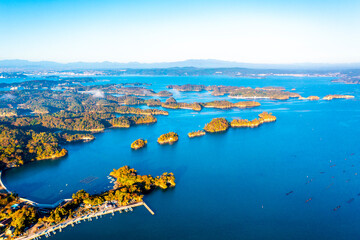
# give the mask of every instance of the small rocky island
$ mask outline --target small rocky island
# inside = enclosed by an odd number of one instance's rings
[[[258,115],[260,120],[263,122],[272,122],[276,121],[277,118],[276,117],[271,114],[273,113],[264,112]]]
[[[355,97],[351,95],[343,95],[335,94],[333,95],[328,95],[323,98],[325,100],[341,99],[351,99]]]
[[[273,113],[262,112],[264,113],[259,114],[259,119],[254,119],[250,121],[251,120],[245,119],[235,119],[231,121],[231,127],[235,128],[240,127],[248,127],[252,128],[257,127],[264,123],[268,122],[272,122],[276,121],[276,117],[271,114]]]
[[[170,133],[163,134],[158,138],[157,142],[160,144],[171,144],[178,141],[179,138],[177,133],[173,132],[168,132]]]
[[[299,97],[299,100],[306,100],[315,101],[321,99],[317,96],[310,96],[308,97]]]
[[[170,92],[168,91],[163,90],[165,91],[161,91],[157,93],[157,96],[162,97],[170,97],[174,95]]]
[[[202,107],[199,103],[178,103],[172,96],[165,101],[165,103],[158,104],[164,108],[175,109],[188,109],[196,111],[201,111]]]
[[[260,125],[261,125],[261,121],[258,119],[249,120],[247,119],[235,119],[231,121],[231,127],[235,128],[240,127],[248,127],[252,128],[257,127]]]
[[[196,131],[188,133],[188,137],[191,138],[202,136],[203,136],[207,133],[206,132],[202,130],[197,130],[199,131]]]
[[[228,121],[224,118],[214,118],[209,123],[205,125],[204,130],[207,132],[213,133],[218,132],[226,131],[229,127],[230,126]]]
[[[147,144],[147,140],[139,139],[135,140],[131,145],[131,148],[135,150],[145,147]]]

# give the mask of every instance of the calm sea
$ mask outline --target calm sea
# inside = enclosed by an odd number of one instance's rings
[[[142,207],[134,209],[135,212],[104,216],[100,219],[70,227],[50,238],[55,239],[262,239],[337,239],[360,239],[360,233],[360,143],[360,85],[350,85],[331,83],[331,78],[276,78],[256,79],[221,77],[99,77],[107,83],[142,82],[152,84],[151,88],[157,91],[166,90],[167,84],[195,84],[261,87],[268,86],[282,86],[289,90],[294,88],[303,96],[317,95],[322,97],[328,94],[354,94],[356,99],[325,101],[306,101],[294,100],[282,101],[260,100],[261,108],[227,110],[205,109],[200,112],[188,110],[169,110],[169,116],[159,116],[156,125],[139,126],[128,129],[108,129],[104,133],[96,134],[96,141],[66,145],[70,155],[62,159],[36,162],[5,172],[2,179],[7,187],[21,196],[43,203],[53,203],[60,199],[69,197],[80,188],[98,194],[112,186],[107,178],[112,169],[127,165],[136,169],[141,174],[159,175],[164,172],[175,173],[177,187],[166,191],[155,191],[145,196],[145,201],[155,212],[154,217]],[[232,129],[220,134],[210,134],[192,140],[187,137],[188,132],[200,129],[214,117],[239,118],[254,118],[263,111],[272,112],[279,120],[254,129]],[[172,91],[178,101],[209,101],[228,97],[213,97],[207,93],[183,93]],[[161,146],[156,143],[157,136],[170,131],[178,132],[180,141],[170,146]],[[130,143],[139,137],[149,140],[146,148],[136,151],[130,149]],[[337,206],[342,206],[336,211],[332,210]]]

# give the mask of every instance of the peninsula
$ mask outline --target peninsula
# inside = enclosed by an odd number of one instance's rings
[[[78,223],[83,220],[104,214],[111,213],[123,210],[127,211],[133,207],[143,205],[147,206],[143,201],[144,193],[160,188],[165,190],[170,187],[175,187],[175,176],[171,173],[164,173],[160,176],[156,177],[149,175],[138,175],[136,170],[125,166],[111,172],[110,176],[116,179],[115,183],[112,190],[97,194],[91,195],[83,190],[80,190],[73,195],[71,199],[64,200],[60,205],[53,209],[40,209],[35,205],[23,200],[14,194],[0,194],[0,207],[1,205],[0,220],[4,226],[1,231],[5,231],[5,235],[12,238],[21,236],[27,239],[32,239],[42,235],[48,236],[57,229],[61,229],[71,224]]]

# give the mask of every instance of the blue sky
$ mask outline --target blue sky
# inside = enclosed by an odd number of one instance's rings
[[[339,63],[346,62],[360,62],[360,0],[300,0],[276,1],[260,0],[246,1],[224,0],[197,0],[165,0],[130,0],[126,1],[116,0],[78,0],[0,0],[0,59],[52,60],[61,62],[84,61],[151,62],[174,61],[189,59],[218,59],[242,62],[263,63],[286,63],[309,62]]]

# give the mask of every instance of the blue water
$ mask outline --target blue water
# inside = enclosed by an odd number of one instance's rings
[[[303,96],[316,95],[322,97],[328,94],[353,94],[356,98],[351,100],[313,101],[290,100],[284,101],[258,100],[263,104],[259,108],[239,110],[227,110],[205,109],[199,113],[189,110],[169,110],[169,116],[160,116],[156,124],[148,126],[139,126],[128,129],[109,129],[97,135],[93,142],[66,145],[70,155],[62,159],[36,162],[5,172],[3,178],[5,185],[22,196],[42,203],[53,203],[59,199],[69,197],[80,188],[93,193],[104,191],[111,185],[106,177],[112,169],[127,165],[137,169],[140,174],[158,175],[166,171],[173,172],[176,177],[177,187],[166,191],[155,191],[145,196],[145,200],[155,212],[154,217],[141,206],[130,213],[106,216],[101,219],[65,229],[61,234],[56,234],[53,239],[247,239],[359,239],[360,179],[360,86],[331,83],[331,78],[278,78],[256,79],[221,77],[102,77],[110,82],[143,82],[152,84],[151,88],[157,91],[164,90],[167,84],[192,84],[246,86],[255,87],[282,86],[289,90],[293,88]],[[262,111],[271,111],[279,119],[274,123],[268,123],[254,129],[230,129],[226,133],[212,134],[193,139],[187,137],[188,132],[200,129],[214,117],[225,117],[229,120],[236,118],[254,118]],[[207,93],[183,93],[172,91],[177,101],[209,101],[228,97],[213,97]],[[155,142],[158,136],[169,131],[176,131],[180,137],[179,142],[168,146],[160,146]],[[132,151],[129,144],[137,138],[148,138],[148,147],[137,151]],[[95,181],[87,184],[80,182],[90,176],[97,177]],[[341,204],[338,212],[332,209]],[[346,202],[352,198],[356,199],[350,203]]]

